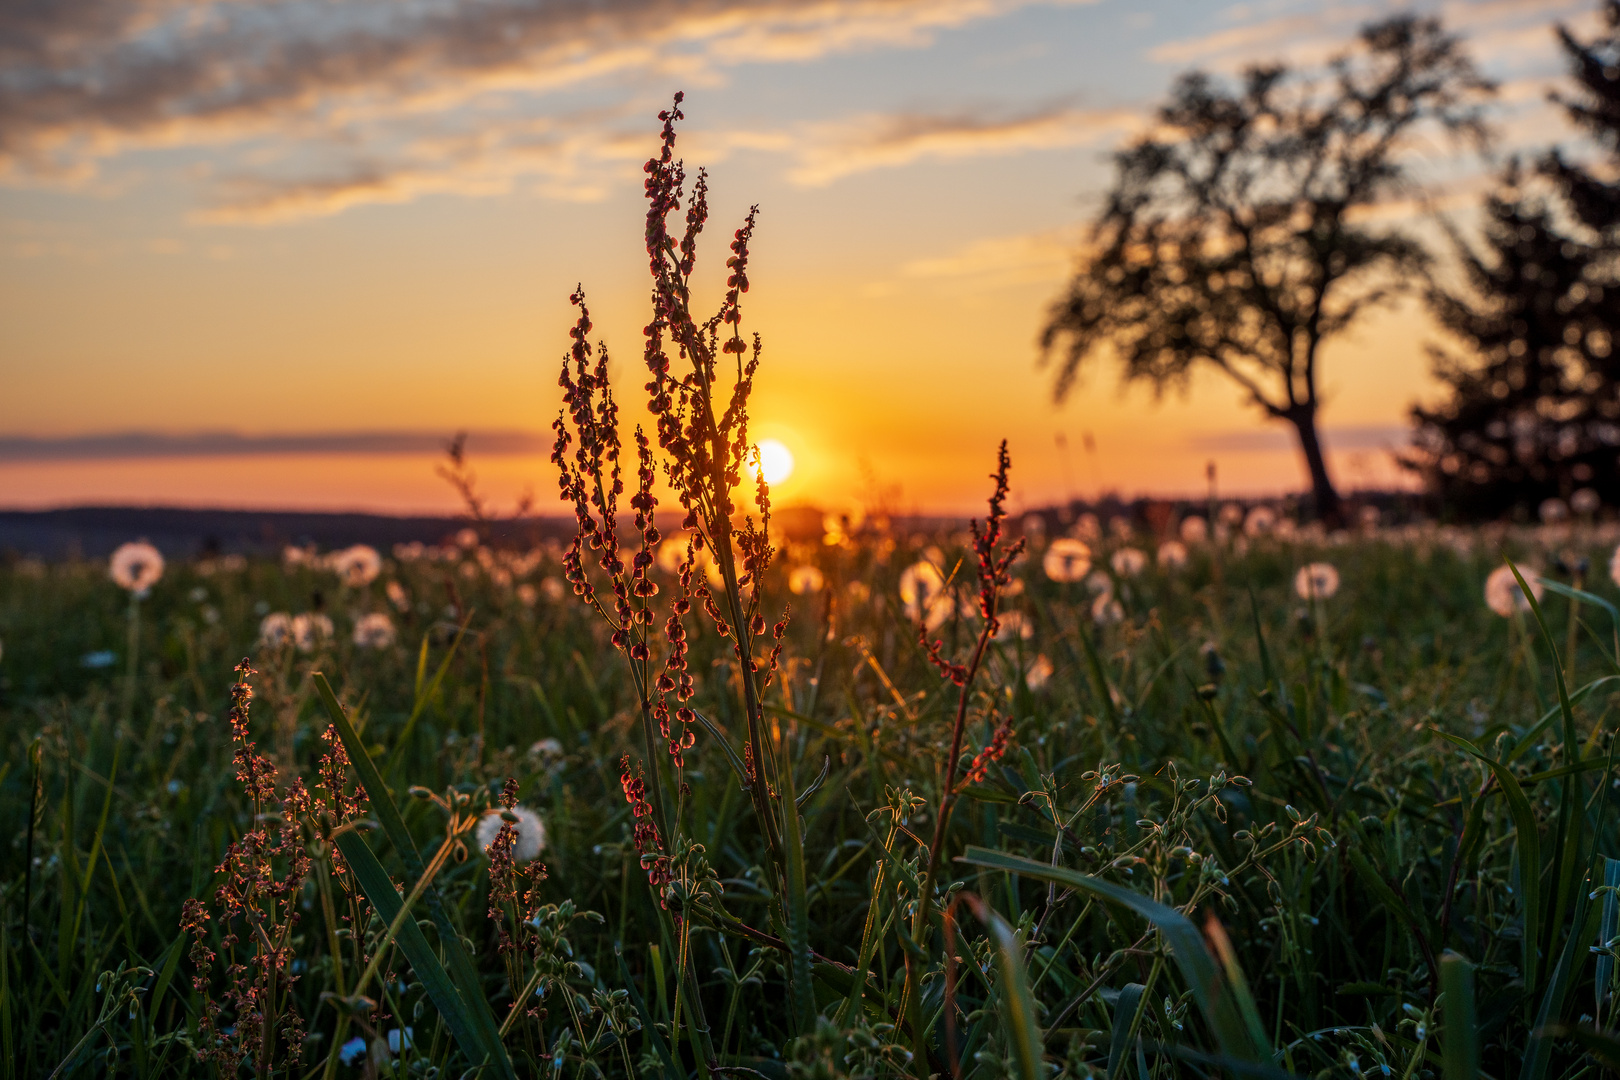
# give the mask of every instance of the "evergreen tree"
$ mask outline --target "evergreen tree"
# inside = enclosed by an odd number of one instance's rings
[[[1441,324],[1467,347],[1463,355],[1436,347],[1436,373],[1450,393],[1442,405],[1412,410],[1418,428],[1409,466],[1420,469],[1448,507],[1467,516],[1493,516],[1532,509],[1545,499],[1592,487],[1606,504],[1620,503],[1620,366],[1614,339],[1620,328],[1620,188],[1555,149],[1528,174],[1515,163],[1486,203],[1482,251],[1457,242],[1463,287],[1431,289],[1428,305]],[[1561,27],[1559,34],[1574,76],[1576,95],[1557,99],[1614,163],[1620,161],[1620,1],[1606,5],[1606,33],[1582,43]]]

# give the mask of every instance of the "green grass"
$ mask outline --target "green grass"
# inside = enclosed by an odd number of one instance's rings
[[[964,536],[873,536],[845,546],[790,549],[766,577],[765,594],[795,604],[778,680],[764,693],[780,787],[787,872],[778,879],[736,756],[746,724],[727,639],[688,617],[701,726],[677,790],[666,758],[674,880],[660,907],[637,860],[619,762],[647,757],[630,672],[599,620],[567,596],[524,604],[515,586],[561,576],[556,551],[509,584],[472,559],[396,564],[359,590],[318,569],[176,563],[141,604],[136,676],[127,680],[130,603],[97,563],[0,568],[0,829],[0,1076],[228,1075],[194,1053],[206,1043],[205,998],[224,1003],[224,965],[197,970],[179,922],[187,898],[212,904],[226,847],[256,825],[235,770],[225,708],[235,662],[254,657],[253,737],[260,751],[312,785],[330,718],[311,673],[324,672],[369,759],[374,828],[344,833],[338,847],[372,852],[377,869],[330,877],[332,844],[306,834],[313,869],[293,893],[285,1012],[301,1016],[308,1036],[262,1071],[299,1076],[360,1076],[333,1055],[337,1038],[410,1026],[411,1048],[370,1068],[461,1077],[487,1053],[483,1075],[556,1076],[927,1076],[1241,1075],[1579,1077],[1616,1058],[1613,953],[1620,868],[1611,758],[1617,667],[1609,612],[1549,590],[1537,616],[1502,620],[1484,606],[1481,585],[1504,551],[1499,538],[1476,535],[1470,554],[1416,532],[1333,544],[1265,539],[1120,583],[1126,622],[1097,627],[1086,587],[1045,580],[1037,554],[1015,568],[1032,637],[995,643],[971,694],[965,756],[989,739],[991,709],[1014,720],[1012,749],[955,806],[927,928],[912,932],[957,703],[899,612],[898,575],[931,544],[972,584]],[[489,863],[470,841],[422,884],[453,813],[471,815],[509,776],[549,830],[532,952],[503,959],[488,915]],[[311,610],[317,592],[338,633],[314,653],[255,643],[262,612]],[[1342,572],[1340,593],[1312,610],[1292,593],[1293,572],[1319,558]],[[365,611],[390,611],[401,638],[382,651],[351,644],[352,621]],[[827,592],[791,598],[785,571],[809,560],[823,569]],[[367,1004],[350,1002],[359,948],[383,951]],[[958,660],[971,648],[977,616],[958,616],[937,631]],[[1505,553],[1551,568],[1555,557],[1529,533],[1508,538]],[[1563,543],[1605,567],[1609,549],[1580,533]],[[511,1007],[533,975],[543,1019]],[[902,999],[909,955],[918,973],[914,1024]],[[1037,655],[1054,667],[1044,686],[1027,685]],[[359,904],[396,887],[381,919]],[[383,594],[390,580],[409,594],[403,615]],[[1612,604],[1620,595],[1601,573],[1590,592]],[[111,667],[82,666],[99,650],[115,653]],[[206,943],[225,952],[217,915]]]

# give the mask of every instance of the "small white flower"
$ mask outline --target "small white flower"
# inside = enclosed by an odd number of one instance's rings
[[[165,566],[164,558],[157,549],[144,541],[123,544],[115,550],[110,560],[109,569],[112,580],[121,587],[133,593],[144,595],[162,576]]]
[[[1134,577],[1141,573],[1147,563],[1147,556],[1141,550],[1131,547],[1125,547],[1119,549],[1112,554],[1110,564],[1116,573],[1122,577]]]
[[[1294,579],[1295,592],[1302,599],[1306,600],[1331,598],[1338,591],[1341,581],[1339,572],[1332,564],[1324,562],[1314,562],[1300,568]]]
[[[364,648],[383,649],[392,646],[396,639],[395,627],[387,614],[380,612],[374,612],[362,616],[355,624],[352,637],[354,644]]]
[[[1529,601],[1515,578],[1511,567],[1504,565],[1492,571],[1486,581],[1484,592],[1486,602],[1492,611],[1503,617],[1508,617],[1516,610],[1522,611],[1529,610]],[[1544,591],[1539,581],[1539,569],[1522,564],[1518,570],[1529,586],[1531,594],[1539,601]]]
[[[1180,569],[1186,565],[1188,558],[1187,548],[1183,542],[1174,540],[1163,542],[1159,547],[1157,553],[1157,563],[1166,570]]]
[[[824,587],[825,581],[823,573],[815,566],[806,564],[794,567],[790,572],[788,578],[789,591],[799,595],[818,592]]]
[[[335,629],[331,619],[323,613],[302,613],[292,618],[291,623],[292,637],[299,651],[307,653],[312,652],[320,645],[334,636]]]
[[[376,579],[381,570],[382,560],[378,552],[368,545],[358,544],[330,556],[328,565],[348,586],[357,588],[366,586]]]
[[[293,619],[287,612],[273,612],[264,616],[259,626],[259,641],[263,647],[278,648],[293,636]]]
[[[1183,519],[1179,528],[1179,533],[1182,541],[1187,544],[1197,544],[1202,543],[1208,538],[1208,524],[1205,518],[1196,514]]]
[[[458,531],[453,538],[454,545],[469,551],[479,546],[479,536],[476,530],[466,527]]]
[[[519,820],[514,824],[518,834],[512,853],[516,862],[528,862],[537,857],[546,845],[546,831],[543,820],[532,810],[520,805],[511,811]],[[479,849],[487,853],[489,847],[495,840],[504,822],[500,809],[488,811],[481,819],[476,829],[476,841]]]
[[[1043,569],[1051,580],[1061,582],[1073,582],[1083,579],[1090,571],[1092,563],[1090,546],[1081,540],[1067,537],[1054,540],[1045,553],[1042,562]]]

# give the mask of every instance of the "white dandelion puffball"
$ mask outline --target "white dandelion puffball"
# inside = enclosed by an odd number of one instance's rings
[[[1601,507],[1601,498],[1596,490],[1588,487],[1579,489],[1572,494],[1570,500],[1570,508],[1578,514],[1585,516],[1595,513]]]
[[[1131,547],[1119,548],[1110,558],[1110,564],[1115,572],[1122,577],[1134,577],[1140,574],[1146,566],[1148,561],[1147,556],[1141,550]]]
[[[1102,535],[1101,524],[1096,514],[1088,512],[1080,515],[1070,530],[1070,536],[1086,541],[1098,541]]]
[[[1517,582],[1511,567],[1504,565],[1493,570],[1486,580],[1484,592],[1486,602],[1492,611],[1503,617],[1511,616],[1515,610],[1522,611],[1529,610],[1531,604]],[[1539,579],[1540,569],[1530,566],[1520,566],[1519,571],[1528,585],[1532,596],[1539,601],[1544,591]]]
[[[312,652],[321,644],[332,639],[334,635],[334,626],[331,619],[323,613],[301,613],[291,619],[292,637],[299,651],[307,653]]]
[[[999,626],[995,637],[997,641],[1009,641],[1015,638],[1027,640],[1033,637],[1034,628],[1032,623],[1021,611],[1005,611],[998,615]]]
[[[452,539],[454,545],[466,551],[470,551],[479,546],[479,534],[474,528],[464,527],[456,533]]]
[[[390,603],[402,613],[410,611],[410,598],[403,586],[397,580],[391,580],[386,583],[385,593]]]
[[[1244,521],[1244,511],[1241,505],[1234,503],[1226,503],[1219,510],[1219,523],[1231,526],[1238,525]]]
[[[123,544],[115,550],[110,559],[109,570],[112,580],[121,587],[137,594],[143,594],[160,579],[164,571],[165,563],[162,555],[155,547],[144,541]]]
[[[1091,573],[1085,580],[1085,584],[1090,592],[1112,594],[1114,590],[1114,581],[1107,573],[1099,569]]]
[[[1179,528],[1179,534],[1183,543],[1190,544],[1197,544],[1202,543],[1208,538],[1208,524],[1205,518],[1196,514],[1183,519]]]
[[[686,556],[687,542],[682,539],[673,538],[663,541],[659,546],[655,555],[656,564],[660,570],[669,575],[677,574]]]
[[[1163,568],[1169,570],[1178,569],[1184,567],[1188,560],[1188,553],[1185,544],[1180,541],[1172,540],[1162,543],[1159,547],[1157,553],[1157,562]]]
[[[516,598],[526,607],[534,607],[538,601],[539,595],[535,587],[531,584],[526,582],[518,585],[515,591]]]
[[[376,579],[382,568],[381,556],[374,548],[363,544],[357,544],[330,556],[329,566],[347,586],[359,588],[369,584]]]
[[[1243,530],[1249,537],[1256,537],[1268,534],[1272,531],[1276,523],[1277,515],[1271,508],[1264,506],[1258,506],[1250,510],[1243,522]]]
[[[1049,681],[1054,672],[1054,667],[1050,659],[1043,654],[1036,656],[1025,677],[1026,685],[1032,690],[1039,690]]]
[[[949,616],[951,609],[949,598],[944,595],[944,579],[938,568],[931,562],[923,560],[910,565],[902,572],[899,583],[899,594],[907,615],[912,622],[922,622],[929,630],[937,627]]]
[[[825,581],[823,573],[816,567],[812,565],[802,565],[792,568],[787,579],[790,591],[798,595],[818,592],[824,587]]]
[[[278,648],[289,640],[293,633],[293,619],[287,612],[271,612],[262,619],[259,628],[259,641],[262,646],[270,648]]]
[[[352,637],[354,644],[363,648],[382,649],[392,646],[397,638],[393,622],[386,613],[374,612],[363,616],[355,624]]]
[[[1082,579],[1089,573],[1092,564],[1090,547],[1081,540],[1072,538],[1059,538],[1050,545],[1043,557],[1042,566],[1049,579],[1060,582],[1074,582]]]
[[[1124,608],[1111,592],[1102,592],[1092,602],[1091,613],[1094,621],[1099,625],[1114,625],[1124,620]]]
[[[1555,497],[1544,500],[1538,508],[1539,515],[1542,521],[1547,524],[1557,524],[1566,520],[1569,516],[1569,506],[1561,499]]]
[[[511,811],[519,820],[514,824],[518,834],[512,852],[514,860],[521,863],[533,860],[545,849],[547,837],[544,823],[535,811],[519,805]],[[480,850],[486,853],[497,837],[504,822],[501,810],[491,810],[482,817],[476,829],[476,841]]]
[[[1341,582],[1340,575],[1335,566],[1325,562],[1315,562],[1302,567],[1296,574],[1294,581],[1295,592],[1302,599],[1306,600],[1331,598],[1338,591]]]
[[[1382,514],[1378,507],[1371,505],[1364,505],[1358,512],[1357,516],[1359,525],[1366,530],[1376,530],[1382,519]]]

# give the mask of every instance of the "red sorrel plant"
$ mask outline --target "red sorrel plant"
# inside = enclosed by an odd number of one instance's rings
[[[312,794],[297,776],[278,793],[276,766],[259,752],[250,734],[251,663],[245,658],[236,667],[228,718],[232,733],[236,774],[252,806],[252,828],[229,846],[215,873],[224,877],[214,894],[214,917],[205,903],[193,897],[184,903],[180,927],[192,936],[193,987],[200,995],[198,1056],[233,1074],[245,1063],[261,1078],[296,1068],[304,1045],[304,1021],[293,1003],[293,941],[301,917],[296,904],[310,873],[316,872],[333,964],[333,979],[342,994],[343,960],[331,883],[339,882],[348,898],[346,920],[353,929],[368,912],[331,840],[334,831],[361,814],[361,799],[347,789],[345,750],[330,727],[324,736],[327,752],[319,764],[317,787]],[[222,929],[226,982],[223,1002],[235,1022],[220,1026],[221,1006],[211,998],[209,973],[217,953],[208,945],[208,921],[216,916]]]
[[[701,856],[701,848],[677,843],[680,803],[671,814],[663,768],[667,757],[677,798],[684,792],[684,754],[695,744],[694,725],[703,722],[689,704],[697,689],[687,665],[686,617],[699,604],[721,636],[730,638],[740,678],[747,735],[741,754],[725,749],[750,797],[766,842],[777,919],[791,931],[801,1021],[813,1016],[804,907],[782,897],[803,893],[802,857],[793,807],[781,811],[794,833],[787,841],[775,803],[784,789],[774,747],[766,743],[762,692],[776,669],[787,624],[786,611],[768,632],[761,582],[775,552],[769,538],[770,497],[748,430],[748,403],[760,357],[760,339],[742,337],[740,296],[748,290],[747,265],[757,206],[733,236],[725,295],[717,312],[701,321],[691,312],[691,291],[697,241],[708,217],[706,175],[699,171],[685,208],[684,230],[677,240],[667,223],[686,197],[684,164],[673,153],[682,94],[659,116],[663,124],[660,153],[646,163],[646,249],[653,281],[653,314],[644,331],[648,408],[654,419],[664,475],[684,511],[685,554],[678,571],[679,586],[662,619],[662,661],[653,656],[656,584],[649,575],[661,536],[654,520],[656,470],[653,447],[640,425],[634,429],[636,486],[629,503],[636,516],[629,562],[618,532],[618,501],[625,489],[619,411],[609,382],[607,350],[588,341],[592,326],[582,289],[570,298],[580,311],[559,380],[565,395],[553,452],[562,497],[574,507],[578,528],[563,565],[574,592],[612,627],[612,644],[627,657],[643,733],[645,759],[638,768],[623,764],[623,787],[636,817],[635,844],[660,905],[695,894],[695,882],[677,881],[677,849]],[[676,971],[685,971],[688,926],[681,910],[676,912],[681,958]],[[757,523],[736,493],[751,479]],[[706,559],[721,578],[718,598],[703,579]],[[754,640],[772,634],[768,653]]]
[[[1000,627],[998,611],[1002,591],[1011,581],[1011,565],[1024,548],[1024,539],[1002,546],[1002,537],[1010,462],[1005,439],[999,448],[994,490],[988,501],[989,513],[982,527],[976,519],[971,524],[979,587],[980,631],[966,663],[955,663],[945,655],[943,641],[931,640],[925,618],[917,624],[918,640],[941,675],[958,688],[958,699],[935,826],[913,916],[912,938],[925,944],[933,896],[934,881],[958,791],[957,777],[973,685],[989,647]],[[907,1015],[919,1048],[924,1040],[916,997],[920,975],[914,958],[908,951],[902,1009]],[[991,760],[1003,753],[1011,731],[999,724],[990,743],[970,764],[965,783],[983,779]]]

